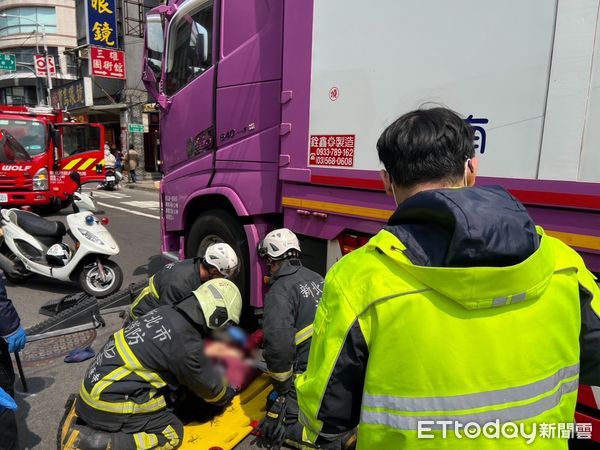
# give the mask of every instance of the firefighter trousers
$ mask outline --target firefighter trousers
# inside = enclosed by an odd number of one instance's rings
[[[176,415],[167,409],[148,414],[134,414],[125,416],[94,410],[81,404],[79,399],[77,407],[77,414],[89,427],[110,433],[112,448],[120,450],[176,449],[181,445],[183,436],[183,425]]]

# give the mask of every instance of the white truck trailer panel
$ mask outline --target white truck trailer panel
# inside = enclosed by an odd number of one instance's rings
[[[588,114],[600,121],[600,110],[588,109],[588,94],[599,0],[507,0],[500,2],[483,2],[475,0],[428,0],[419,2],[404,0],[381,0],[371,3],[355,0],[316,0],[314,13],[310,136],[355,135],[354,165],[345,169],[376,170],[380,168],[375,145],[381,131],[400,114],[430,102],[446,105],[463,114],[486,119],[487,146],[480,158],[480,175],[517,178],[578,179],[578,170],[582,178],[600,180],[600,175],[587,172],[582,162],[598,162],[600,151],[592,148],[600,127],[588,132],[586,138],[591,144],[583,149],[584,122]],[[600,84],[600,62],[595,61],[594,72],[596,85]],[[600,97],[600,89],[592,93]]]
[[[592,75],[587,108],[587,116],[585,122],[586,127],[583,137],[583,145],[581,153],[581,158],[579,166],[579,180],[583,181],[600,182],[600,28],[599,30],[600,7],[597,1],[595,1],[595,6],[598,11],[595,17],[596,22],[596,26],[594,30],[594,47],[592,57]],[[593,15],[590,20],[594,19]]]

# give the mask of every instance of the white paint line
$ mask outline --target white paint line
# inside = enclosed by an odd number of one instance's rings
[[[118,210],[137,215],[151,218],[160,220],[160,217],[158,216],[153,215],[124,208],[100,202],[98,202],[98,205]]]
[[[93,197],[104,198],[120,199],[127,198],[131,198],[131,196],[122,193],[114,192],[93,191]]]
[[[120,204],[125,205],[131,206],[142,209],[151,209],[158,210],[160,207],[160,203],[157,201],[127,201],[125,202],[120,202]]]

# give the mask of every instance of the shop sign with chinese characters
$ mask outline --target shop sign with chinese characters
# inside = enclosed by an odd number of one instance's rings
[[[51,100],[53,108],[57,109],[70,111],[93,105],[92,83],[90,78],[86,77],[53,89],[51,91]]]
[[[108,48],[118,48],[117,15],[116,0],[85,0],[88,25],[87,29],[88,37],[88,42],[90,45]]]
[[[90,72],[92,76],[97,76],[109,78],[124,79],[126,78],[125,58],[125,53],[120,50],[111,50],[95,47],[90,47]]]

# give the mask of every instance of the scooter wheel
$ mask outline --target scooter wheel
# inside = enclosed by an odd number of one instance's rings
[[[123,281],[123,274],[121,268],[114,262],[110,260],[107,260],[102,263],[107,277],[106,281],[101,280],[97,263],[84,267],[79,276],[79,283],[83,290],[88,294],[97,298],[103,298],[109,296],[119,290]]]

